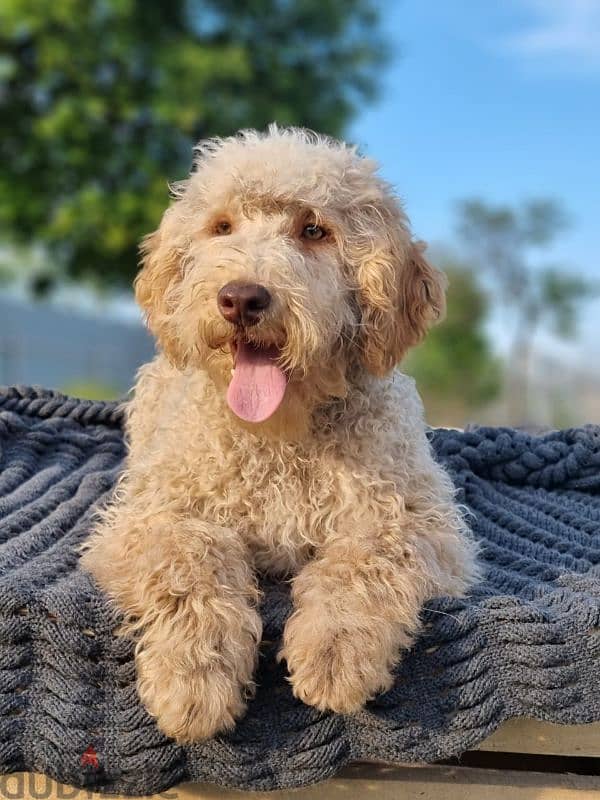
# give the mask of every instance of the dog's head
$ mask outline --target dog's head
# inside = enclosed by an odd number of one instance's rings
[[[256,425],[270,419],[306,420],[316,405],[346,394],[349,380],[363,369],[381,377],[394,368],[408,348],[421,340],[430,324],[443,314],[445,277],[425,261],[423,244],[412,241],[404,213],[390,187],[376,174],[376,164],[345,145],[303,130],[271,128],[266,134],[244,132],[235,137],[206,141],[198,146],[195,168],[189,179],[174,187],[175,201],[165,213],[158,230],[146,237],[142,245],[143,266],[136,280],[136,295],[167,358],[181,369],[205,368],[219,389],[226,392],[229,407],[241,419]]]

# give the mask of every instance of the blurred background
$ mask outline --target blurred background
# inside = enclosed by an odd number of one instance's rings
[[[403,369],[416,377],[431,424],[461,426],[467,423],[513,424],[561,427],[600,419],[600,0],[505,0],[501,3],[362,0],[97,0],[1,0],[0,5],[0,384],[41,384],[84,397],[119,397],[131,387],[137,367],[152,356],[153,346],[130,295],[140,237],[155,228],[168,201],[168,184],[189,172],[193,143],[199,138],[277,122],[302,125],[353,141],[375,158],[403,198],[416,235],[430,242],[431,259],[450,275],[448,317],[406,361]]]

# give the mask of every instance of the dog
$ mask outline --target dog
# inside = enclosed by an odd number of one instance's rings
[[[422,408],[413,380],[393,370],[445,310],[445,278],[425,259],[424,244],[411,238],[408,221],[393,190],[378,174],[377,164],[346,144],[301,129],[272,126],[265,132],[248,131],[199,143],[191,177],[172,187],[173,200],[157,230],[142,241],[142,266],[135,282],[136,297],[160,348],[155,360],[141,368],[127,414],[128,454],[125,472],[85,546],[81,564],[122,611],[126,633],[136,637],[137,686],[140,698],[165,734],[182,743],[201,740],[234,727],[254,689],[253,676],[261,634],[257,572],[290,579],[293,611],[284,628],[281,650],[295,697],[321,710],[350,714],[393,684],[393,666],[417,634],[422,603],[438,595],[462,596],[477,577],[476,549],[446,473],[431,457]]]

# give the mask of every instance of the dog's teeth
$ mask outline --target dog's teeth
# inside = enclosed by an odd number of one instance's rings
[[[232,377],[234,374],[234,370],[232,367],[231,372],[230,370]]]

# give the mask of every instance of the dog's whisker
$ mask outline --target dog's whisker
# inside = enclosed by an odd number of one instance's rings
[[[446,616],[451,618],[455,620],[456,621],[460,621],[460,618],[456,615],[427,607],[425,611],[428,613],[436,614]]]

